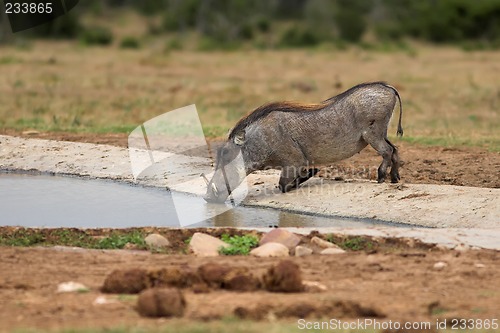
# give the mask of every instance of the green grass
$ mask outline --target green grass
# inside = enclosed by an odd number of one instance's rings
[[[120,249],[124,248],[127,243],[133,244],[143,249],[147,248],[143,235],[137,231],[132,231],[134,232],[123,234],[111,233],[111,235],[100,240],[97,245],[97,248],[102,249]]]
[[[338,245],[345,250],[357,251],[366,250],[370,250],[374,248],[374,244],[370,241],[362,237],[354,237],[346,239],[339,244]]]
[[[248,255],[251,249],[257,246],[259,242],[258,238],[256,236],[248,235],[239,236],[235,235],[236,236],[230,236],[226,234],[221,235],[221,240],[231,245],[225,248],[223,247],[219,248],[219,253],[225,255]]]
[[[0,65],[6,65],[13,64],[22,63],[22,59],[12,56],[7,55],[7,56],[0,57]]]
[[[20,228],[12,230],[11,228],[0,228],[0,246],[16,246],[20,247],[39,246],[53,246],[57,245],[86,248],[103,249],[123,249],[127,243],[133,244],[140,249],[147,249],[144,239],[144,235],[138,230],[127,231],[113,230],[107,236],[101,237],[94,237],[89,231],[76,229],[46,229]]]

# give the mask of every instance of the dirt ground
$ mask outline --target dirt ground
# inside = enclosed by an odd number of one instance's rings
[[[258,321],[281,320],[290,323],[302,318],[313,321],[321,318],[346,320],[365,317],[404,322],[435,322],[441,320],[480,318],[485,319],[499,318],[500,294],[497,287],[500,283],[499,252],[483,250],[458,251],[441,249],[421,244],[406,243],[380,239],[372,250],[346,252],[340,255],[317,255],[289,258],[301,269],[303,280],[318,282],[326,287],[325,291],[290,293],[272,293],[267,291],[241,292],[217,289],[201,291],[190,287],[182,289],[187,305],[182,321],[210,321],[234,316]],[[100,290],[107,275],[117,269],[158,269],[163,268],[196,269],[203,264],[213,262],[226,266],[246,268],[258,277],[281,260],[277,258],[233,257],[201,258],[186,254],[175,254],[184,246],[180,238],[187,236],[185,229],[177,234],[164,230],[167,237],[178,236],[171,254],[131,250],[92,250],[62,247],[39,248],[0,247],[0,314],[1,330],[10,331],[23,328],[54,329],[74,328],[167,327],[170,319],[150,319],[140,316],[135,309],[137,295],[103,294]],[[58,284],[70,281],[80,282],[91,289],[87,292],[69,293],[57,293]],[[109,303],[99,304],[95,300],[103,295]],[[439,269],[433,267],[437,262],[444,262],[446,267]]]
[[[201,293],[189,287],[182,290],[188,305],[182,319],[150,319],[141,317],[136,310],[137,295],[103,294],[100,290],[107,275],[116,269],[154,269],[174,267],[195,270],[203,264],[214,262],[227,266],[247,268],[259,276],[280,260],[275,258],[233,257],[201,258],[179,253],[184,244],[179,238],[188,236],[181,234],[170,254],[128,250],[88,250],[59,247],[47,248],[0,247],[0,331],[10,331],[27,328],[52,330],[82,328],[96,328],[101,329],[123,327],[160,328],[169,327],[174,320],[179,325],[190,322],[209,322],[230,317],[237,317],[255,322],[281,321],[294,325],[300,317],[311,321],[335,319],[348,320],[369,317],[382,321],[387,320],[406,322],[428,322],[435,324],[436,320],[471,319],[499,319],[500,294],[495,286],[500,285],[500,252],[485,250],[456,251],[423,246],[408,246],[388,240],[377,240],[385,246],[367,251],[351,251],[345,254],[328,256],[316,255],[290,259],[300,266],[304,280],[318,282],[327,287],[326,292],[272,293],[266,291],[238,292],[219,289]],[[413,183],[449,184],[468,186],[500,188],[500,154],[477,148],[451,148],[422,146],[398,142],[403,162],[401,173],[402,182]],[[380,158],[370,147],[358,155],[337,165],[324,168],[318,176],[336,178],[375,178]],[[29,135],[11,131],[2,133],[27,137],[126,146],[126,135],[118,134],[33,133]],[[70,281],[80,282],[90,288],[89,292],[71,293],[57,293],[57,284]],[[433,268],[438,261],[447,264],[441,269]],[[108,301],[105,305],[96,302],[101,295]]]
[[[500,188],[500,153],[492,152],[476,147],[451,147],[424,146],[402,142],[394,142],[399,147],[402,166],[400,172],[402,181],[408,183],[431,184]],[[367,147],[359,154],[337,164],[322,169],[318,176],[330,178],[341,177],[345,179],[354,178],[375,180],[378,166],[381,162],[381,158],[371,147]],[[45,132],[25,134],[14,130],[0,130],[0,134],[10,135],[33,138],[115,145],[113,146],[127,147],[127,134],[122,134],[64,133],[50,132]],[[219,141],[214,141],[216,145]]]

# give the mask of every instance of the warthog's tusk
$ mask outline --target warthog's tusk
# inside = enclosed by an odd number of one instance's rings
[[[207,185],[207,187],[210,183],[210,182],[206,177],[204,173],[203,173],[199,175],[201,176],[199,177],[202,177],[205,181]],[[216,185],[212,183],[212,190],[217,196],[218,192]]]

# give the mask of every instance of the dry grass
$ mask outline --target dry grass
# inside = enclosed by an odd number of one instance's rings
[[[0,48],[0,128],[14,128],[18,130],[114,132],[126,132],[145,121],[164,112],[193,103],[197,105],[206,134],[220,137],[244,114],[266,102],[276,100],[297,100],[307,102],[318,102],[361,82],[383,80],[397,87],[403,99],[405,136],[406,140],[430,144],[483,146],[495,151],[500,150],[499,110],[500,106],[500,52],[466,52],[449,48],[418,47],[416,52],[399,52],[387,53],[354,49],[346,51],[326,50],[205,52],[183,51],[163,52],[164,43],[158,41],[141,50],[126,51],[115,48],[88,48],[72,43],[36,42],[28,50],[11,47]],[[396,121],[392,121],[390,131],[391,136],[395,134]]]

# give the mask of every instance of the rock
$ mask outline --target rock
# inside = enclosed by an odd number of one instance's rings
[[[328,241],[322,239],[316,236],[315,236],[311,239],[310,244],[315,248],[315,252],[318,253],[319,253],[324,249],[330,248],[341,249],[339,246]]]
[[[328,288],[324,285],[318,282],[314,281],[303,281],[303,283],[304,291],[313,293],[318,292],[326,291],[327,289]]]
[[[173,288],[151,288],[140,292],[137,303],[137,310],[140,315],[148,317],[181,317],[184,313],[186,302],[182,293],[179,289]]]
[[[295,249],[295,256],[298,257],[310,255],[313,253],[313,250],[304,246],[296,246]]]
[[[320,253],[322,255],[330,255],[346,253],[346,251],[339,248],[325,248],[327,249],[323,249]]]
[[[296,246],[300,243],[300,237],[289,231],[281,228],[277,228],[265,234],[260,241],[258,245],[263,245],[270,242],[279,243],[284,245],[290,250]]]
[[[116,270],[110,273],[106,278],[103,286],[101,290],[106,293],[127,294],[133,294],[138,293],[147,288],[150,287],[150,280],[147,271],[142,269],[131,269],[129,270]]]
[[[304,290],[301,271],[298,265],[289,260],[282,260],[276,265],[270,268],[263,277],[263,282],[265,287],[268,291],[275,292],[300,292]]]
[[[447,265],[447,263],[441,261],[439,262],[438,262],[433,265],[433,269],[437,270],[441,270],[445,268]]]
[[[230,245],[215,237],[202,233],[196,232],[192,237],[189,246],[190,249],[194,255],[202,257],[219,256],[219,251],[218,253],[220,247],[229,247]]]
[[[70,281],[70,282],[59,283],[57,290],[58,293],[75,292],[85,292],[89,291],[89,288],[82,284],[77,282]]]
[[[474,266],[477,268],[485,268],[486,266],[484,264],[480,263],[476,263]]]
[[[284,245],[280,243],[269,242],[250,251],[250,255],[256,256],[259,257],[288,257],[289,255],[289,248]]]
[[[156,249],[166,248],[166,247],[170,246],[170,242],[163,236],[159,234],[150,234],[145,238],[145,242],[149,248]]]

